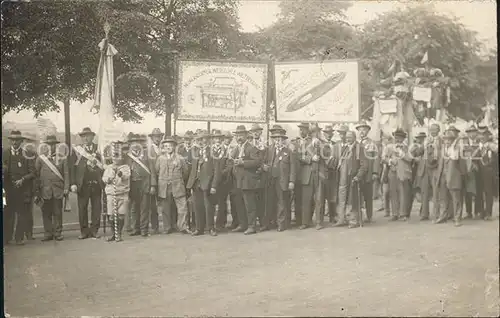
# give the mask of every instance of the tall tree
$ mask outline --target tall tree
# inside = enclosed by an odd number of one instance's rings
[[[47,111],[60,110],[56,102],[71,99],[75,99],[83,102],[92,96],[99,55],[96,50],[96,46],[103,31],[93,7],[93,3],[85,1],[44,1],[42,2],[3,2],[1,18],[2,24],[1,37],[2,43],[1,50],[2,54],[1,77],[2,113],[27,109],[33,110],[36,116]]]
[[[448,110],[455,116],[461,116],[470,119],[478,112],[480,107],[484,105],[484,95],[476,67],[480,60],[478,56],[482,44],[477,40],[475,32],[469,30],[457,20],[440,14],[427,6],[420,6],[394,11],[383,14],[366,24],[359,40],[361,44],[360,55],[372,81],[371,86],[375,87],[383,74],[385,73],[394,60],[400,60],[407,71],[411,71],[422,66],[421,61],[425,53],[428,52],[429,66],[441,69],[445,76],[450,77],[451,93],[451,103]]]

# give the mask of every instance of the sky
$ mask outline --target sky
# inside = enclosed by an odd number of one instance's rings
[[[457,17],[465,26],[474,31],[478,32],[478,37],[489,48],[496,48],[496,2],[479,0],[469,1],[436,1],[432,2],[435,9],[444,14]],[[279,13],[278,1],[245,0],[240,2],[239,15],[243,32],[250,32],[257,31],[259,27],[266,27],[272,24],[276,20]],[[349,22],[354,25],[361,25],[374,18],[379,14],[398,8],[404,8],[410,1],[357,1],[347,11]],[[91,127],[94,131],[98,131],[99,127],[98,116],[90,112],[93,101],[89,101],[83,104],[75,102],[71,104],[71,128],[72,132],[80,131],[87,126]],[[164,131],[164,117],[156,117],[152,114],[144,114],[144,119],[141,124],[124,123],[123,128],[127,131],[133,131],[139,133],[149,133],[153,128],[157,127]],[[2,121],[27,122],[34,122],[33,114],[29,111],[23,111],[19,113],[8,113],[3,116]],[[193,130],[206,128],[206,122],[186,122],[178,121],[177,126],[177,132],[183,132],[188,129]],[[59,131],[64,131],[64,117],[62,112],[50,112],[43,116],[53,121]],[[212,123],[211,128],[226,130],[236,128],[234,123]]]

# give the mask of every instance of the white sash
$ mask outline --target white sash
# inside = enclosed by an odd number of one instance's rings
[[[150,175],[151,173],[149,169],[145,166],[141,160],[129,152],[128,155],[128,156],[138,164]]]
[[[42,154],[42,155],[39,156],[42,161],[46,164],[53,173],[63,181],[65,180],[59,171],[53,164],[46,156]]]
[[[104,169],[104,167],[101,162],[94,157],[90,154],[82,147],[78,145],[79,146],[74,146],[73,149],[77,152],[83,157],[87,159],[89,161],[95,161],[97,167],[101,168],[99,169]]]

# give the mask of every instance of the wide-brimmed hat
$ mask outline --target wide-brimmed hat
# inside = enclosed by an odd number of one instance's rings
[[[25,139],[22,135],[20,131],[18,130],[13,130],[10,132],[10,136],[9,134],[8,139],[15,140],[21,140]]]
[[[227,131],[224,133],[224,137],[227,138],[231,139],[233,138],[233,134],[229,131]]]
[[[250,131],[251,132],[256,131],[260,131],[264,129],[258,124],[252,124]]]
[[[195,138],[198,139],[207,138],[211,138],[211,135],[208,131],[204,130],[203,130],[198,133],[197,134]]]
[[[453,131],[454,133],[458,133],[461,131],[454,126],[452,125],[450,126],[445,130],[448,131]]]
[[[186,131],[183,137],[185,139],[193,139],[194,135],[193,131],[189,130],[187,131]]]
[[[147,139],[145,137],[145,136],[137,134],[133,134],[128,140],[129,143],[135,143],[133,142],[142,143],[147,141]]]
[[[443,138],[446,139],[455,139],[457,137],[454,131],[452,130],[446,130],[444,134],[443,133]]]
[[[310,127],[309,123],[307,123],[303,122],[299,124],[298,127],[301,128],[305,128],[309,129]]]
[[[347,133],[345,132],[349,131],[349,129],[347,125],[341,125],[339,126],[335,129],[334,130],[340,133]]]
[[[80,136],[91,135],[95,136],[96,134],[96,133],[92,131],[89,127],[86,127],[82,129],[82,130],[79,134]]]
[[[268,130],[272,133],[276,131],[285,131],[285,130],[281,125],[275,124]]]
[[[334,132],[334,130],[332,126],[331,125],[327,125],[323,130],[323,132],[330,133],[330,132]]]
[[[472,132],[476,132],[479,130],[474,126],[476,125],[472,125],[470,126],[467,128],[466,128],[465,132],[467,133]]]
[[[414,137],[417,138],[426,138],[427,136],[425,132],[420,132]]]
[[[400,128],[397,129],[391,134],[395,137],[401,137],[406,138],[407,134],[407,133]]]
[[[322,130],[321,126],[320,128],[318,123],[314,123],[310,125],[310,130],[313,131],[320,131]]]
[[[176,139],[171,136],[169,136],[165,137],[162,141],[162,144],[169,143],[177,144],[178,143]]]
[[[238,125],[235,131],[234,132],[235,134],[244,133],[248,133],[248,131],[247,131],[245,126],[243,125]]]
[[[51,145],[49,144],[58,144],[61,142],[59,141],[58,141],[56,136],[54,135],[47,135],[44,141],[43,142],[43,143]]]
[[[212,138],[216,137],[214,138],[219,138],[224,137],[224,135],[221,130],[215,129],[213,129],[212,132],[211,136]]]
[[[358,130],[359,130],[359,129],[364,127],[369,129],[370,131],[371,127],[368,123],[364,122],[361,122],[355,126],[355,129]]]
[[[154,128],[150,134],[148,135],[149,137],[156,136],[162,136],[164,135],[159,128]]]
[[[273,131],[273,132],[270,137],[273,138],[282,137],[280,138],[288,139],[288,137],[285,132],[284,130],[277,130]]]

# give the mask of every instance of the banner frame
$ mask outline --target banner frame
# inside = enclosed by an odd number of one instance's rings
[[[336,59],[314,60],[305,60],[289,61],[291,60],[283,61],[273,61],[273,74],[276,74],[276,65],[306,64],[314,64],[348,62],[356,62],[358,67],[358,102],[359,100],[358,109],[358,117],[356,122],[361,122],[361,112],[362,108],[361,106],[362,102],[361,97],[362,97],[361,90],[361,59],[357,58],[352,58],[350,59]],[[275,82],[274,84],[275,112],[275,118],[277,123],[298,123],[303,122],[314,123],[319,121],[301,120],[280,120],[278,116],[278,104],[276,96],[277,92]],[[343,121],[327,121],[328,123],[337,124],[343,124],[347,122]]]

